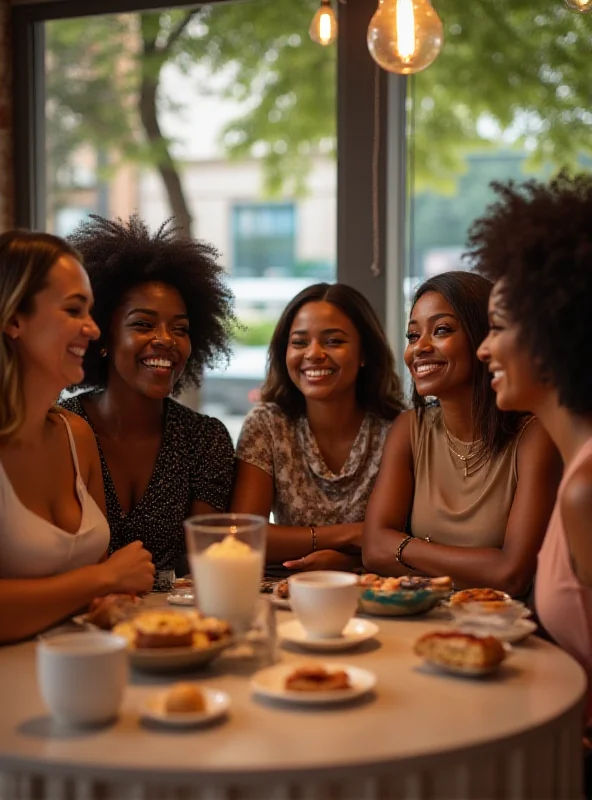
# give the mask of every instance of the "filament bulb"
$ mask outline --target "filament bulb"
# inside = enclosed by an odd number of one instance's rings
[[[582,13],[586,13],[592,10],[592,0],[565,0],[565,3],[568,8],[578,11]]]
[[[418,72],[429,66],[439,54],[443,41],[443,32],[442,23],[429,0],[379,0],[379,6],[370,22],[367,37],[369,51],[374,60],[385,70],[401,74],[410,74]]]
[[[331,0],[321,0],[321,4],[314,16],[309,29],[309,35],[312,40],[317,43],[326,46],[334,42],[337,37],[337,21],[331,5]]]

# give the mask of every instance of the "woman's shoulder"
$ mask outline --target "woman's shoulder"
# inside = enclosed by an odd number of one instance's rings
[[[173,421],[176,427],[183,429],[185,431],[190,431],[192,435],[197,435],[206,436],[209,438],[219,436],[230,439],[230,435],[224,423],[216,417],[210,416],[194,410],[170,398],[167,401],[167,414]]]
[[[273,429],[290,427],[290,420],[283,410],[275,403],[270,402],[260,402],[251,409],[246,416],[243,427],[265,427]]]
[[[58,402],[59,407],[79,416],[83,415],[84,411],[82,403],[82,399],[91,392],[83,392],[67,397],[61,396]]]
[[[76,413],[60,406],[55,408],[53,413],[65,421],[71,432],[75,445],[77,454],[80,459],[89,454],[93,456],[96,449],[96,442],[93,430],[87,422],[80,416]]]

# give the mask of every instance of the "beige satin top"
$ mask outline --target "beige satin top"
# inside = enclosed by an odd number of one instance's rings
[[[466,476],[464,463],[452,453],[446,435],[439,406],[411,411],[411,441],[414,464],[415,485],[410,524],[413,535],[420,538],[430,537],[434,542],[454,546],[502,548],[509,515],[517,484],[517,447],[523,428],[500,454]],[[461,454],[467,452],[453,441],[452,446]]]

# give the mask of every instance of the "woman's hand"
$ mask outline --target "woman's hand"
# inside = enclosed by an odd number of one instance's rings
[[[150,552],[144,548],[142,542],[136,541],[116,551],[101,565],[107,571],[108,577],[109,593],[119,593],[140,594],[148,592],[152,589],[154,579],[155,569]]]
[[[332,570],[349,571],[361,565],[361,561],[359,556],[348,555],[335,550],[326,549],[313,552],[299,559],[286,561],[282,565],[289,569],[303,571],[322,570]]]

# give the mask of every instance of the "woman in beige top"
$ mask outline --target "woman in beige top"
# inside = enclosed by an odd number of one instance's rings
[[[486,364],[477,361],[476,350],[488,331],[487,306],[491,283],[480,275],[457,271],[441,274],[425,282],[416,292],[408,326],[405,360],[414,382],[414,410],[400,415],[389,433],[377,481],[367,509],[363,541],[364,566],[380,574],[401,575],[413,570],[430,576],[449,574],[457,587],[489,586],[517,596],[526,592],[533,578],[538,553],[554,501],[560,474],[560,458],[537,420],[497,410]],[[437,405],[426,405],[426,397],[437,397]]]

